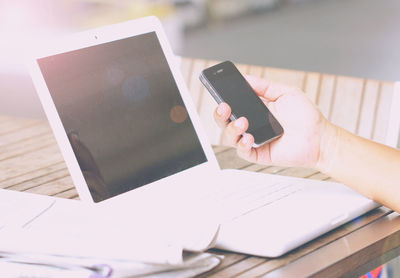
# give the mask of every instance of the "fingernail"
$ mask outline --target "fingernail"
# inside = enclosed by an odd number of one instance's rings
[[[240,118],[238,119],[234,122],[234,126],[238,128],[244,128],[245,125],[244,118]]]
[[[219,115],[223,115],[224,113],[225,111],[226,113],[226,107],[223,105],[219,105],[217,109],[218,116]]]
[[[242,141],[246,146],[250,141],[250,140],[249,136],[246,135],[248,134],[244,134],[243,137]]]

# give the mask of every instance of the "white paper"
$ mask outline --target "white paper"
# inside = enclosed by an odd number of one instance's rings
[[[171,277],[175,278],[180,277],[193,277],[199,274],[212,269],[221,262],[222,257],[207,253],[192,253],[184,256],[182,264],[176,265],[147,264],[134,261],[122,261],[114,260],[102,261],[100,265],[98,260],[90,258],[81,258],[62,256],[31,255],[27,254],[23,255],[19,254],[5,254],[0,252],[0,266],[2,278],[37,277],[77,277],[91,277],[101,273],[102,277],[111,274],[111,277],[116,278],[128,277],[132,278],[137,277]]]
[[[111,209],[107,207],[90,204],[79,201],[40,196],[45,204],[40,206],[40,210],[32,210],[31,220],[26,222],[22,225],[10,225],[0,229],[0,250],[25,254],[60,255],[76,257],[94,258],[100,260],[128,260],[152,263],[173,264],[181,264],[183,248],[201,252],[214,244],[219,225],[207,216],[207,211],[200,206],[183,202],[172,206],[168,203],[160,204],[156,206],[139,204],[130,206],[123,209]],[[38,196],[31,194],[26,194],[25,199],[20,197],[14,206],[23,206],[23,203]],[[17,194],[21,192],[13,192]]]

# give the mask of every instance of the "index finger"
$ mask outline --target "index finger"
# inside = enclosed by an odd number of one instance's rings
[[[248,82],[255,92],[260,96],[264,98],[269,101],[275,101],[280,97],[285,94],[289,93],[292,89],[290,87],[280,84],[272,82],[262,78],[249,75],[245,75],[245,77]]]

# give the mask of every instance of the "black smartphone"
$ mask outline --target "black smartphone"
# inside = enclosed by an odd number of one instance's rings
[[[226,61],[208,68],[202,71],[200,75],[200,80],[207,89],[218,104],[224,102],[231,106],[232,112],[230,119],[232,121],[243,116],[247,118],[249,123],[248,133],[252,134],[255,140],[253,147],[258,147],[280,137],[283,133],[283,128],[254,91],[233,63],[229,61]]]

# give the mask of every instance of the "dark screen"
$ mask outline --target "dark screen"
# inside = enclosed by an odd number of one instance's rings
[[[231,62],[227,61],[209,68],[203,71],[205,76],[211,85],[221,98],[223,102],[228,103],[231,107],[233,115],[237,118],[244,116],[249,120],[249,127],[248,132],[254,135],[256,143],[260,143],[260,141],[265,141],[278,135],[282,132],[280,125],[257,95],[234,65]]]
[[[171,175],[207,161],[203,150],[183,102],[155,32],[146,34],[39,59],[38,63],[80,166],[93,198],[97,202]]]

